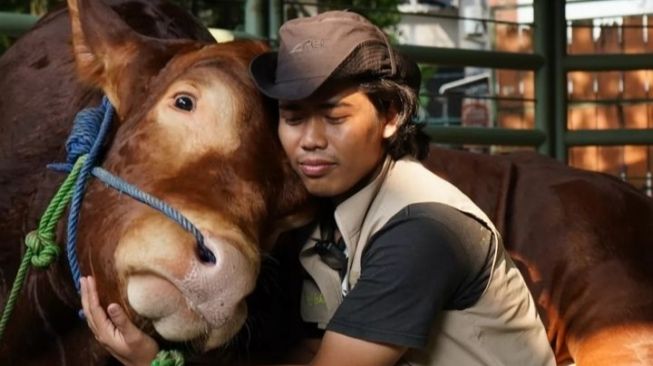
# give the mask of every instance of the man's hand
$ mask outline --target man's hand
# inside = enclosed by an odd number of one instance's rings
[[[157,343],[153,339],[143,332],[132,323],[123,309],[116,303],[109,304],[106,313],[99,302],[98,296],[94,279],[90,276],[81,278],[81,297],[83,309],[88,325],[94,334],[97,341],[101,344],[116,358],[125,365],[132,366],[149,366],[159,350]]]

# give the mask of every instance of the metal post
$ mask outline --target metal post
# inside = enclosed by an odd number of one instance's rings
[[[544,57],[546,61],[535,73],[535,88],[537,101],[535,105],[535,126],[546,134],[548,140],[538,148],[540,152],[566,162],[566,151],[562,141],[566,127],[566,75],[562,70],[561,61],[566,49],[566,24],[564,14],[564,0],[536,0],[533,5],[534,17],[534,49],[535,53]]]
[[[553,23],[552,27],[553,41],[552,45],[554,58],[553,59],[553,73],[554,81],[553,85],[554,107],[553,122],[555,135],[554,148],[554,155],[556,159],[566,164],[568,163],[568,152],[564,137],[567,130],[567,73],[563,68],[563,64],[567,56],[566,5],[566,0],[555,0],[550,2],[553,8],[550,20]],[[548,2],[550,1],[539,0],[542,2]]]
[[[7,35],[13,37],[18,37],[33,26],[39,18],[32,15],[27,14],[23,14],[0,12],[0,35]]]
[[[650,145],[653,140],[653,129],[604,129],[600,130],[590,129],[583,129],[568,131],[565,135],[564,142],[565,146],[595,146],[593,145],[606,146],[633,145],[642,145],[640,146]]]
[[[554,155],[554,145],[555,133],[552,122],[553,116],[553,104],[554,100],[552,91],[554,82],[553,71],[553,51],[551,45],[551,28],[552,22],[546,20],[551,19],[552,11],[551,1],[534,1],[533,8],[533,28],[534,26],[533,36],[534,52],[544,57],[546,61],[542,66],[535,71],[535,94],[536,98],[535,109],[535,128],[544,132],[547,137],[545,143],[538,147],[538,151],[543,154],[550,156]]]
[[[492,68],[499,68],[523,70],[535,70],[544,65],[546,60],[541,55],[496,51],[490,51],[472,50],[455,48],[433,47],[410,45],[398,45],[397,48],[403,54],[416,62],[443,65],[459,65]]]
[[[251,35],[258,37],[265,37],[264,18],[264,4],[263,0],[246,0],[245,5],[245,32]]]
[[[427,124],[424,129],[425,133],[430,136],[432,141],[436,143],[449,144],[497,145],[516,146],[541,146],[546,140],[546,136],[542,131],[526,129],[493,128],[477,127],[443,126],[435,126]]]
[[[623,70],[634,70],[647,69],[651,68],[651,61],[653,53],[648,53],[634,54],[622,55],[624,54],[606,55],[601,55],[598,57],[595,55],[572,55],[565,57],[563,66],[566,71],[573,71],[577,70],[588,71],[600,71]]]
[[[283,20],[282,13],[282,9],[281,0],[269,0],[269,11],[268,34],[270,40],[276,42],[277,38],[277,34]]]

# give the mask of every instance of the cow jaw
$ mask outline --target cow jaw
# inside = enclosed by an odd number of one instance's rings
[[[208,350],[224,344],[238,332],[247,318],[247,307],[243,299],[253,290],[258,272],[258,260],[244,249],[243,236],[237,229],[226,230],[229,226],[223,223],[219,234],[203,231],[206,246],[215,254],[216,264],[204,263],[199,260],[193,237],[168,219],[160,215],[153,215],[134,223],[119,243],[116,253],[116,268],[123,284],[127,303],[140,316],[150,321],[161,336],[169,341],[187,341],[202,340],[204,349]],[[195,220],[202,229],[201,220]]]

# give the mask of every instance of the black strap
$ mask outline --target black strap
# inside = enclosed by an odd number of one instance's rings
[[[335,234],[336,226],[335,221],[332,214],[323,215],[320,224],[321,239],[313,239],[316,241],[315,248],[322,261],[328,265],[331,268],[339,272],[341,279],[344,278],[347,269],[348,259],[345,253],[346,245],[343,239],[335,240],[336,232]]]

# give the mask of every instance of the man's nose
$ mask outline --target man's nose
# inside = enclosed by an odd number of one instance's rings
[[[301,142],[301,147],[306,150],[324,149],[328,145],[328,141],[326,137],[325,128],[324,123],[316,117],[311,117],[307,122],[306,127],[303,134]]]

